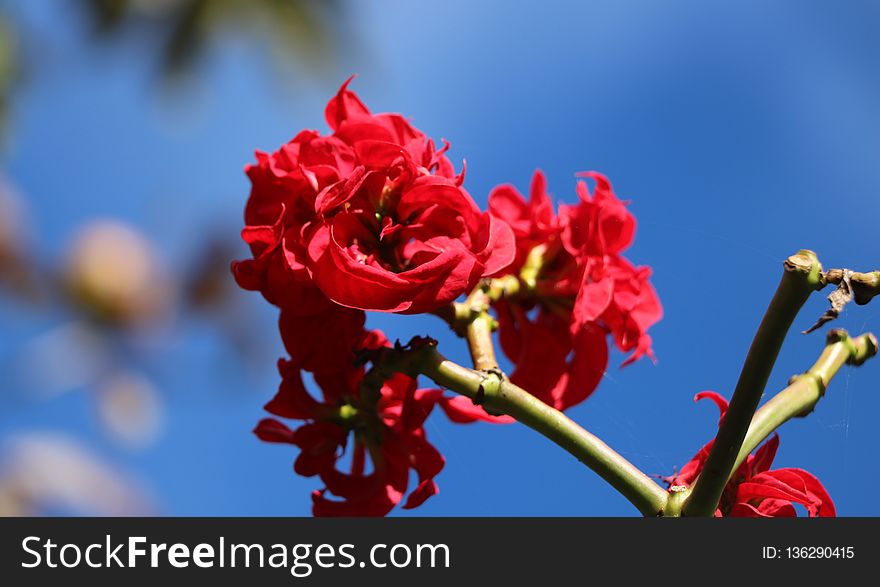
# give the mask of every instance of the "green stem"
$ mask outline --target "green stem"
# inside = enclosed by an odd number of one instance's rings
[[[829,330],[827,345],[814,365],[805,373],[792,378],[791,384],[767,402],[755,413],[733,468],[735,472],[749,454],[779,427],[792,418],[805,416],[811,412],[824,394],[827,387],[840,368],[845,364],[860,365],[878,352],[878,340],[873,334],[865,334],[852,339],[844,330]]]
[[[782,279],[753,340],[745,361],[728,409],[702,471],[685,500],[682,513],[689,516],[712,516],[736,461],[753,416],[763,393],[781,347],[795,317],[812,292],[821,287],[821,266],[814,252],[803,250],[785,260]]]
[[[669,499],[667,493],[641,471],[599,439],[584,429],[565,415],[504,378],[499,370],[491,334],[497,324],[488,311],[492,302],[506,296],[517,295],[523,286],[533,290],[544,253],[543,247],[535,247],[518,279],[512,276],[486,281],[477,286],[462,305],[470,315],[465,327],[465,335],[475,370],[467,369],[447,360],[434,349],[433,359],[422,365],[421,372],[443,386],[468,397],[491,413],[506,414],[537,431],[573,455],[598,474],[634,504],[644,516],[664,515]],[[457,305],[456,317],[466,313]]]
[[[445,321],[456,334],[462,337],[466,336],[468,326],[480,317],[488,313],[491,304],[503,298],[512,298],[523,292],[522,282],[515,275],[507,275],[499,278],[485,279],[478,284],[463,303],[453,302],[434,311],[432,313]],[[494,330],[494,321],[490,324]]]
[[[465,335],[474,368],[479,371],[495,371],[499,369],[492,338],[492,333],[498,324],[488,312],[492,299],[490,292],[492,291],[492,281],[477,286],[464,303],[471,313],[470,319],[466,322]]]
[[[521,388],[493,373],[482,373],[461,366],[443,357],[433,346],[419,363],[418,371],[440,385],[470,398],[493,413],[504,413],[535,430],[567,451],[598,474],[623,495],[645,516],[665,515],[668,493],[641,471],[599,439],[584,429],[561,412],[545,404]]]
[[[497,360],[492,342],[492,334],[495,324],[494,319],[487,313],[483,313],[468,324],[466,332],[466,336],[471,357],[474,368],[479,371],[495,371],[499,369]]]

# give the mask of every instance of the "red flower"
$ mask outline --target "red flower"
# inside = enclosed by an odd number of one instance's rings
[[[561,205],[558,216],[554,216],[543,175],[537,170],[533,179],[528,203],[513,186],[498,186],[489,196],[490,211],[507,222],[513,229],[516,239],[516,260],[509,270],[519,274],[523,287],[515,297],[494,304],[498,313],[500,342],[505,353],[517,366],[510,379],[554,407],[564,409],[581,402],[593,392],[604,374],[608,362],[607,334],[611,335],[620,350],[632,353],[624,365],[651,353],[651,339],[646,331],[663,315],[660,303],[649,281],[650,268],[635,267],[620,254],[631,244],[635,230],[635,220],[620,200],[615,196],[607,179],[598,173],[582,174],[596,180],[596,191],[591,195],[585,182],[579,182],[576,188],[581,201],[575,206]]]
[[[769,470],[779,445],[779,435],[774,435],[745,460],[725,487],[715,516],[744,517],[793,517],[797,515],[793,503],[802,504],[810,517],[834,517],[836,513],[833,502],[825,489],[816,477],[806,471],[796,468]],[[670,486],[687,487],[696,480],[704,465],[714,441],[710,441],[674,476],[665,479]],[[719,425],[726,412],[729,403],[719,394],[707,391],[695,395],[695,401],[708,397],[718,406],[721,415]]]
[[[257,164],[246,168],[253,185],[246,211],[243,237],[251,247],[254,259],[236,264],[233,269],[241,287],[260,290],[269,301],[283,307],[291,304],[320,305],[323,295],[338,304],[357,309],[409,313],[428,312],[446,304],[473,288],[479,279],[500,272],[514,260],[514,237],[508,225],[487,213],[482,213],[462,186],[463,174],[456,175],[444,153],[448,145],[440,149],[398,114],[372,114],[348,87],[349,79],[329,103],[324,113],[333,134],[325,138],[312,131],[304,131],[273,155],[257,153]]]
[[[362,348],[368,335],[364,330],[366,317],[364,312],[328,303],[328,307],[323,311],[310,313],[301,313],[297,307],[293,306],[282,309],[279,320],[279,326],[282,340],[293,364],[307,371],[318,372],[337,372],[352,364],[355,358],[354,351],[358,348]]]
[[[546,191],[546,181],[539,169],[533,176],[530,188],[530,195],[528,203],[514,186],[507,184],[494,187],[489,196],[489,207],[491,212],[509,224],[516,238],[516,259],[512,269],[521,269],[528,255],[535,247],[557,238],[561,231],[560,220],[556,218],[551,200]]]
[[[444,467],[444,457],[428,442],[422,425],[441,396],[441,390],[416,390],[416,380],[398,373],[383,385],[377,397],[371,397],[361,387],[364,367],[346,369],[341,371],[315,373],[314,378],[323,395],[319,400],[306,390],[299,367],[282,359],[279,363],[282,380],[278,393],[264,408],[277,417],[304,421],[293,431],[277,419],[266,418],[257,425],[254,433],[263,441],[293,444],[301,450],[293,468],[299,475],[320,477],[325,487],[312,493],[314,516],[384,516],[402,500],[408,489],[410,469],[418,475],[418,484],[409,494],[403,506],[404,510],[416,507],[438,491],[434,478]],[[364,335],[363,348],[375,348],[388,344],[383,335],[375,331]],[[340,461],[347,452],[351,462],[343,472]]]

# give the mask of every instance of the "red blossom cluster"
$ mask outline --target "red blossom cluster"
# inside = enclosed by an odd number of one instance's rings
[[[795,468],[770,469],[779,445],[779,436],[775,434],[744,461],[726,485],[715,517],[793,517],[797,515],[794,503],[805,507],[809,517],[834,517],[836,513],[833,502],[825,489],[816,477],[803,469]],[[678,474],[665,479],[671,487],[687,487],[694,482],[702,470],[713,444],[711,440],[684,466]],[[719,426],[728,408],[727,400],[715,392],[706,391],[695,395],[695,401],[706,398],[714,402],[720,410]]]
[[[301,368],[289,361],[279,360],[282,382],[278,392],[264,409],[278,417],[306,421],[294,431],[276,419],[268,418],[259,422],[255,432],[263,441],[294,444],[301,450],[293,469],[305,477],[319,476],[326,488],[312,493],[314,514],[320,516],[385,515],[406,495],[411,468],[418,475],[419,484],[409,495],[403,507],[407,509],[418,506],[437,491],[434,478],[444,467],[444,457],[427,441],[422,425],[439,399],[442,390],[418,390],[414,379],[400,373],[384,382],[376,397],[363,384],[364,366],[340,364],[338,371],[324,371],[313,375],[322,395],[320,401],[310,394],[304,385]],[[389,344],[379,331],[368,332],[362,343],[364,349],[374,349]],[[347,448],[351,453],[350,470],[339,471],[340,461]],[[326,497],[328,492],[343,499],[339,500]]]
[[[577,183],[578,205],[560,205],[558,216],[554,214],[543,176],[539,170],[533,177],[528,203],[513,186],[505,185],[494,188],[489,197],[489,211],[510,223],[516,237],[516,259],[509,271],[524,278],[518,293],[496,302],[501,347],[516,367],[510,379],[557,409],[565,409],[581,402],[593,392],[604,374],[608,360],[606,336],[610,333],[619,349],[632,354],[623,363],[628,364],[645,355],[653,356],[648,328],[661,318],[662,309],[654,289],[649,282],[650,268],[633,266],[621,253],[633,242],[636,220],[615,195],[606,176],[593,172],[579,174],[594,179],[597,184],[592,195],[584,181]]]
[[[252,184],[242,235],[253,257],[233,264],[233,273],[241,288],[258,291],[280,310],[279,330],[290,358],[279,363],[282,380],[278,394],[265,408],[275,416],[304,422],[293,431],[276,419],[264,419],[255,431],[262,440],[295,444],[301,451],[294,468],[299,474],[320,477],[326,488],[313,493],[315,515],[384,515],[404,498],[411,470],[420,480],[402,507],[415,507],[437,491],[434,480],[445,460],[427,440],[422,424],[437,403],[454,422],[506,421],[510,418],[490,416],[464,396],[444,397],[440,390],[418,390],[414,379],[399,375],[387,381],[377,395],[363,389],[364,367],[355,360],[359,352],[388,344],[381,332],[365,330],[365,310],[409,314],[439,311],[491,278],[512,278],[522,285],[513,294],[493,300],[503,349],[516,366],[511,378],[554,407],[565,409],[583,401],[597,386],[608,363],[607,336],[623,351],[632,353],[625,363],[652,353],[648,328],[660,318],[661,308],[645,267],[634,267],[621,254],[632,242],[636,222],[602,175],[587,173],[597,184],[592,195],[583,181],[578,184],[579,204],[553,210],[541,173],[536,173],[528,203],[509,185],[491,191],[489,211],[482,211],[463,187],[464,171],[457,173],[441,148],[399,114],[373,114],[348,87],[348,80],[326,106],[325,117],[332,134],[304,130],[273,154],[258,152],[256,163],[245,168]],[[306,390],[301,373],[310,372],[321,392],[320,399]]]

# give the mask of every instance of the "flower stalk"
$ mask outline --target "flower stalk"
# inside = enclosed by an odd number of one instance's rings
[[[499,367],[492,339],[492,333],[498,325],[488,311],[492,300],[493,288],[495,295],[500,296],[505,291],[503,287],[493,287],[492,281],[480,284],[474,289],[463,304],[468,309],[469,313],[465,328],[465,335],[474,368],[479,371],[498,371]]]
[[[860,365],[878,353],[878,339],[872,334],[868,333],[852,338],[842,328],[829,331],[826,347],[814,365],[804,373],[793,377],[789,385],[757,410],[752,420],[734,466],[734,472],[748,455],[778,428],[790,419],[808,415],[823,396],[832,379],[843,365]]]
[[[561,412],[547,405],[523,389],[507,380],[497,371],[479,371],[467,368],[447,359],[437,349],[436,340],[417,336],[407,345],[373,351],[370,359],[374,366],[363,379],[366,387],[379,387],[397,371],[413,377],[422,374],[440,386],[467,397],[491,413],[508,415],[543,435],[564,449],[598,474],[627,499],[645,516],[665,516],[669,494],[655,482],[622,456]]]
[[[663,516],[668,494],[659,485],[610,447],[562,413],[540,401],[525,390],[513,384],[496,373],[484,373],[463,367],[445,358],[432,346],[419,365],[419,372],[445,388],[468,397],[492,413],[502,413],[510,416],[541,434],[561,447],[598,474],[627,499],[645,516]]]
[[[750,347],[728,409],[704,467],[684,503],[682,514],[690,516],[713,516],[725,486],[734,468],[748,430],[763,393],[781,347],[797,314],[810,295],[824,285],[821,265],[813,251],[802,250],[785,260],[783,275]]]

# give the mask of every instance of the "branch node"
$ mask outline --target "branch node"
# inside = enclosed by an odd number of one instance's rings
[[[808,334],[818,329],[825,324],[838,318],[846,305],[854,299],[854,294],[851,282],[851,278],[854,272],[848,269],[844,269],[842,277],[837,289],[827,296],[827,300],[830,302],[831,306],[825,313],[821,315],[811,327],[803,331],[803,334]]]
[[[850,366],[860,366],[869,359],[877,355],[880,350],[880,345],[876,336],[872,333],[866,333],[857,338],[863,343],[863,348],[857,345],[857,351],[852,354],[847,362]]]

